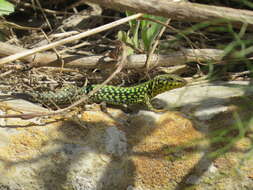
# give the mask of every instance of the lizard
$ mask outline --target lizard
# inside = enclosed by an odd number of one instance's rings
[[[162,74],[164,75],[159,75],[143,83],[134,86],[126,87],[121,87],[110,85],[105,85],[97,92],[90,97],[89,98],[90,101],[97,103],[106,102],[104,103],[115,105],[125,105],[142,104],[146,105],[149,110],[154,111],[159,111],[153,107],[151,103],[151,99],[157,95],[167,91],[185,86],[188,83],[184,79],[176,75],[168,74]],[[55,92],[51,91],[41,92],[33,92],[25,93],[30,97],[27,99],[39,102],[45,105],[55,104],[56,105],[70,104],[80,99],[84,95],[86,95],[99,85],[99,84],[91,85],[86,85],[82,87],[78,87],[74,85],[70,85],[62,88]],[[17,97],[20,97],[20,93],[12,94]]]

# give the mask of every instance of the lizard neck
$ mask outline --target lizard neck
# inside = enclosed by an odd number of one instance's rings
[[[149,83],[149,88],[148,95],[149,93],[149,98],[152,98],[164,92],[174,89],[179,87],[180,86],[174,85],[173,86],[171,82],[169,82],[159,83],[158,81],[154,80],[150,80]]]

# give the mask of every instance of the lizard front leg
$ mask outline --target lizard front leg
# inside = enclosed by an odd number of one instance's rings
[[[150,111],[159,112],[164,112],[168,110],[165,109],[158,109],[154,108],[152,104],[151,105],[151,101],[150,98],[146,95],[145,94],[144,101],[144,102],[147,107]]]

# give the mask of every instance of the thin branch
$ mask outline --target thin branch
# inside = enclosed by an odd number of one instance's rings
[[[142,16],[144,14],[139,13],[113,22],[87,31],[58,41],[39,47],[12,55],[9,56],[4,58],[0,59],[0,66],[9,62],[10,62],[14,61],[23,57],[29,56],[39,52],[54,48],[61,45],[75,41],[88,36],[93,35],[98,33],[115,27],[125,23],[131,20],[137,19],[138,18]]]
[[[145,64],[146,66],[146,71],[148,72],[150,68],[150,65],[151,59],[155,51],[155,50],[159,43],[159,41],[162,36],[162,35],[166,29],[166,26],[163,26],[159,32],[159,33],[156,38],[153,44],[152,48],[150,48],[148,53],[147,55],[147,59]],[[167,25],[168,25],[171,19],[166,19],[168,20],[164,23]]]

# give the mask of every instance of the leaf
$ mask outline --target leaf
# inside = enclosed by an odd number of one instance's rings
[[[145,20],[142,20],[141,23],[141,34],[145,50],[148,50],[152,44],[154,39],[155,39],[162,27],[163,26],[157,23]],[[144,17],[154,19],[163,22],[166,20],[165,18],[156,16],[149,15],[145,15]]]
[[[129,34],[124,31],[119,31],[117,35],[117,39],[118,39],[126,43],[128,43],[132,45],[133,45],[133,41],[132,41],[130,37],[129,39]],[[126,50],[127,48],[127,55],[130,55],[134,53],[134,51],[131,47],[127,46]]]
[[[139,48],[139,33],[140,21],[138,20],[132,20],[130,21],[129,22],[130,29],[131,33],[129,34],[132,34],[132,39],[131,37],[132,42],[131,43],[135,48]],[[126,15],[129,16],[133,15],[134,14],[130,12],[126,12]]]
[[[3,15],[8,15],[13,12],[14,12],[14,6],[13,4],[8,2],[9,1],[1,0],[0,1],[0,16]]]

